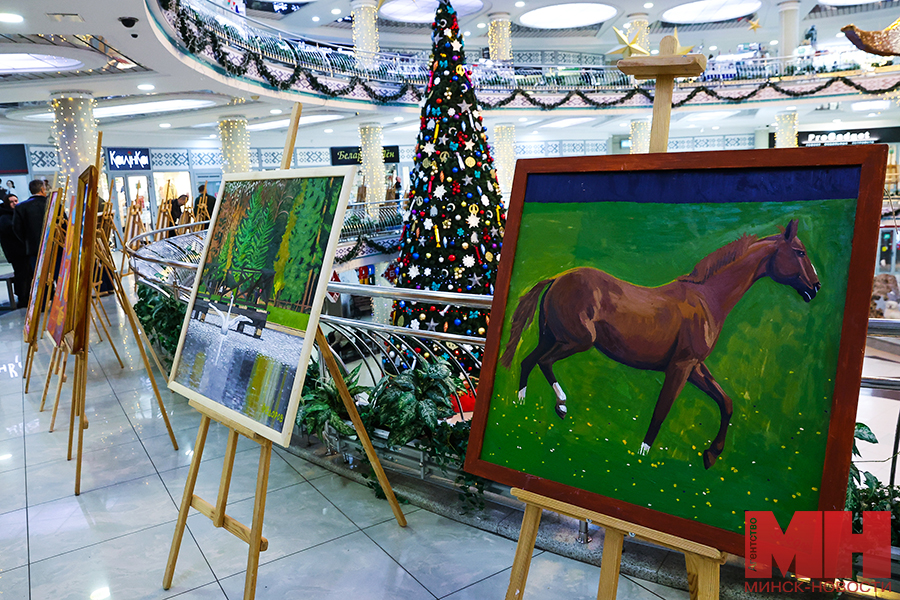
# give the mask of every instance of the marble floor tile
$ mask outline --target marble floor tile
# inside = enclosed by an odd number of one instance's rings
[[[659,597],[669,600],[690,600],[690,595],[688,591],[672,588],[656,583],[629,577],[625,577],[634,584],[649,591]],[[649,600],[653,600],[651,597]]]
[[[300,598],[314,598],[318,600],[434,600],[434,596],[387,555],[380,551],[376,545],[362,533],[355,533],[263,565],[258,569],[257,598],[263,599]],[[245,574],[241,573],[220,581],[229,600],[240,600],[243,596]]]
[[[177,518],[177,508],[158,476],[154,475],[106,487],[31,507],[28,515],[31,561],[37,561],[121,536],[152,526],[173,521]]]
[[[137,435],[142,439],[167,434],[167,429],[160,410],[155,404],[154,407],[137,413],[130,411],[126,413]],[[173,431],[178,431],[186,429],[193,429],[195,433],[200,425],[201,415],[192,408],[184,404],[171,409],[167,404],[166,409]]]
[[[311,480],[331,474],[332,472],[295,455],[289,451],[282,448],[275,448],[274,452],[280,456],[307,480]]]
[[[175,523],[166,523],[85,548],[33,563],[31,567],[31,600],[84,600],[99,590],[108,589],[110,598],[122,598],[130,600],[155,600],[172,597],[214,582],[214,577],[192,538],[185,535],[181,546],[172,587],[169,591],[162,590],[162,581]]]
[[[314,479],[310,483],[356,525],[360,528],[366,528],[375,524],[390,520],[394,522],[395,518],[387,500],[378,499],[371,488],[357,483],[333,473]],[[419,509],[413,505],[400,505],[403,512],[407,515]]]
[[[0,473],[21,468],[25,466],[25,448],[22,437],[18,436],[0,442]]]
[[[364,532],[434,595],[440,598],[512,566],[516,543],[499,536],[475,529],[426,511],[417,511],[407,516],[408,526],[402,529],[393,521],[387,521],[369,528]]]
[[[153,474],[155,470],[142,446],[137,443],[116,446],[84,453],[83,458],[81,488],[82,493]],[[28,498],[30,506],[74,495],[75,467],[75,459],[67,461],[64,456],[60,459],[28,467]]]
[[[125,444],[132,444],[137,443],[138,439],[128,419],[121,413],[111,417],[105,417],[101,415],[88,416],[89,427],[84,431],[83,451],[88,452]],[[35,465],[65,457],[68,449],[68,419],[61,423],[58,417],[55,430],[52,434],[47,431],[26,435],[25,440],[28,466]],[[77,428],[74,433],[77,437]]]
[[[173,597],[179,600],[227,600],[227,598],[219,583],[217,582],[188,591]]]
[[[267,495],[263,534],[269,543],[267,551],[260,555],[261,565],[282,557],[343,536],[356,531],[357,527],[307,482],[271,492]],[[188,525],[215,575],[220,579],[246,570],[248,545],[226,532],[216,529],[208,518],[198,513],[188,519]],[[253,498],[229,504],[226,514],[249,526],[252,522],[254,503]]]
[[[28,564],[27,514],[25,509],[0,514],[0,572],[11,570]]]
[[[26,468],[21,468],[4,472],[0,472],[0,514],[16,511],[26,506],[26,491],[25,486],[26,476]]]
[[[0,599],[5,600],[27,600],[30,598],[29,593],[29,568],[26,566],[15,569],[6,571],[0,571]]]
[[[231,503],[254,497],[259,460],[259,449],[252,449],[236,453],[229,498]],[[217,496],[223,464],[223,457],[201,463],[194,493],[214,504]],[[281,458],[274,453],[271,459],[268,486],[269,494],[278,489],[304,482],[303,478]],[[159,474],[174,498],[178,499],[182,497],[189,467],[183,467]]]
[[[142,439],[142,443],[147,451],[157,471],[162,472],[190,465],[197,434],[197,430],[183,429],[175,432],[176,440],[180,450],[174,451],[169,434]],[[217,458],[221,459],[225,454],[228,433],[228,429],[216,423],[211,423],[205,444],[202,460],[204,462]],[[238,452],[258,447],[257,443],[243,436],[239,436],[237,447]]]

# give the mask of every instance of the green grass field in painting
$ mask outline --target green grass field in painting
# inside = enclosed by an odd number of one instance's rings
[[[500,348],[509,339],[509,322],[521,296],[537,282],[577,266],[591,266],[638,285],[659,286],[691,271],[697,261],[745,233],[763,237],[777,233],[792,218],[799,218],[799,233],[823,285],[817,297],[807,305],[794,289],[765,278],[754,284],[729,316],[707,365],[735,406],[723,454],[710,470],[704,469],[701,454],[719,429],[719,410],[712,400],[689,383],[677,398],[648,456],[638,455],[663,381],[663,373],[633,369],[591,350],[558,362],[553,367],[568,400],[568,416],[564,421],[554,413],[555,395],[538,367],[529,376],[525,405],[516,404],[520,361],[537,345],[537,318],[523,335],[511,370],[498,366],[481,456],[483,460],[613,498],[741,533],[745,510],[772,510],[783,524],[798,510],[816,510],[828,431],[856,203],[855,199],[781,203],[678,204],[600,203],[527,204],[524,210]]]
[[[277,324],[292,328],[301,331],[307,331],[310,315],[306,313],[297,312],[290,310],[278,308],[270,305],[268,307],[268,321]]]

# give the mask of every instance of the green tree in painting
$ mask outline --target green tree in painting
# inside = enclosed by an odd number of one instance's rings
[[[261,190],[257,189],[251,196],[249,209],[245,218],[241,222],[235,237],[234,266],[238,268],[251,269],[262,269],[266,268],[267,257],[274,232],[274,223],[270,217],[269,210],[262,198]]]
[[[274,281],[274,294],[277,299],[287,283],[285,279],[287,267],[290,257],[290,248],[289,244],[291,237],[290,232],[292,232],[297,222],[297,214],[296,205],[301,203],[305,196],[307,187],[309,180],[305,179],[301,181],[301,186],[294,200],[294,206],[289,215],[285,229],[286,233],[282,237],[274,265],[275,274]]]
[[[322,251],[316,252],[314,246],[323,225],[321,214],[328,198],[329,180],[322,178],[314,178],[303,188],[296,199],[290,216],[285,239],[282,243],[276,262],[276,277],[282,285],[277,299],[288,304],[303,302],[308,283],[312,281],[315,267],[322,259]],[[282,274],[278,274],[280,265]]]

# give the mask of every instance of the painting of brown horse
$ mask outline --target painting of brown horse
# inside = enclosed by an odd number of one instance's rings
[[[554,362],[594,348],[611,359],[630,367],[664,373],[664,381],[639,453],[647,454],[676,399],[688,381],[713,399],[720,411],[720,427],[709,448],[703,452],[704,466],[709,469],[724,450],[727,429],[733,412],[732,402],[704,363],[713,351],[726,318],[755,282],[765,277],[793,288],[808,304],[821,288],[817,274],[798,235],[798,221],[794,218],[781,233],[760,239],[755,236],[745,235],[713,252],[698,262],[692,272],[660,287],[645,287],[626,282],[594,268],[578,267],[537,283],[520,300],[512,318],[510,338],[499,363],[510,369],[522,334],[530,326],[539,305],[539,337],[537,347],[522,360],[518,400],[524,402],[529,374],[537,364],[552,387],[557,398],[555,410],[560,419],[567,417],[566,396],[553,371]]]

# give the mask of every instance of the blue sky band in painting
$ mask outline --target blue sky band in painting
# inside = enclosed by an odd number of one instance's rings
[[[859,192],[861,169],[857,166],[773,168],[740,168],[721,170],[648,171],[532,174],[528,175],[525,202],[548,203],[592,202],[683,203],[761,202],[801,201],[856,198]]]

